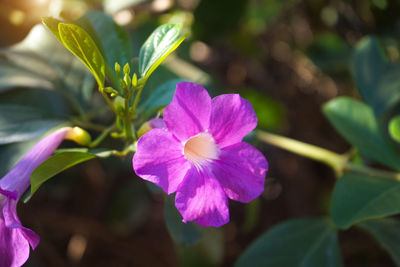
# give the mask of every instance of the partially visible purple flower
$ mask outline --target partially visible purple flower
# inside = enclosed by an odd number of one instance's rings
[[[34,250],[39,242],[39,236],[31,230],[23,226],[18,218],[16,210],[17,202],[22,195],[28,188],[30,184],[30,176],[34,169],[50,156],[65,138],[77,140],[76,139],[82,136],[81,128],[64,127],[46,136],[40,141],[18,162],[16,166],[7,173],[0,181],[0,267],[15,267],[23,265],[29,256],[30,245]]]
[[[166,127],[164,122],[163,119],[159,118],[155,118],[142,124],[138,131],[138,137],[140,137],[142,136],[151,130],[155,128],[164,128]]]
[[[166,127],[164,122],[163,119],[159,118],[155,118],[151,120],[150,119],[149,123],[152,128],[164,128]]]
[[[165,128],[154,129],[145,134],[138,140],[137,149],[133,159],[133,167],[137,175],[144,179],[156,184],[169,194],[176,192],[175,205],[183,217],[183,222],[193,221],[202,226],[213,226],[218,227],[229,222],[228,198],[241,202],[249,202],[260,195],[264,189],[265,176],[268,169],[268,164],[262,153],[252,146],[242,141],[243,137],[252,131],[257,126],[257,119],[251,104],[237,94],[227,94],[218,96],[212,99],[204,88],[195,83],[183,82],[178,84],[173,100],[166,108],[164,112],[164,118]]]

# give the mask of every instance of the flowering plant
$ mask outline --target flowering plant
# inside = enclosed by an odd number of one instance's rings
[[[214,229],[221,227],[227,236],[242,233],[235,223],[243,218],[243,229],[252,229],[257,218],[264,189],[269,189],[269,167],[273,170],[274,153],[264,155],[265,149],[260,143],[278,147],[328,165],[337,179],[325,216],[291,219],[270,229],[255,241],[236,260],[236,266],[343,266],[337,234],[354,226],[371,234],[388,252],[395,262],[399,263],[397,250],[400,225],[397,219],[389,216],[400,214],[398,202],[400,161],[397,145],[400,139],[399,98],[393,80],[399,68],[382,55],[378,41],[372,37],[366,37],[355,47],[352,62],[355,81],[364,102],[348,97],[336,97],[323,105],[323,113],[332,125],[354,148],[342,154],[258,129],[257,109],[242,94],[218,94],[205,88],[217,89],[207,74],[177,57],[162,65],[168,56],[177,49],[187,37],[187,28],[180,24],[163,24],[153,31],[136,52],[128,33],[105,13],[90,11],[77,20],[63,21],[50,17],[43,18],[43,25],[36,25],[22,43],[3,50],[5,56],[0,58],[0,73],[8,73],[7,79],[0,79],[0,93],[11,93],[0,102],[1,119],[0,140],[1,174],[0,185],[0,267],[23,265],[29,258],[30,248],[35,249],[44,230],[36,227],[36,221],[24,221],[23,212],[17,212],[17,203],[27,203],[44,183],[65,171],[69,177],[75,165],[89,161],[112,167],[126,167],[121,162],[128,162],[129,179],[143,186],[129,192],[128,202],[123,191],[116,193],[124,204],[143,204],[142,210],[157,218],[158,212],[144,205],[146,197],[151,202],[164,201],[166,227],[182,255],[195,254],[202,250],[219,250],[221,231]],[[87,244],[84,234],[93,232],[73,229],[68,251],[70,258],[79,260]],[[89,181],[98,188],[110,184],[107,172],[88,171]],[[141,220],[141,208],[134,207],[136,220],[129,221],[129,227]],[[196,253],[189,250],[207,239]],[[185,71],[194,69],[197,75],[187,75]],[[110,197],[104,197],[103,202],[113,204]],[[125,232],[125,227],[117,225],[118,231]],[[93,227],[105,235],[106,229]],[[101,216],[106,217],[103,209],[99,208]],[[261,110],[268,108],[263,101]],[[115,157],[123,160],[114,164]],[[229,210],[229,199],[234,200]],[[112,208],[116,214],[120,209]]]

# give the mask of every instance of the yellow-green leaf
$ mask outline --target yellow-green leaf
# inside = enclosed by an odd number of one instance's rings
[[[58,23],[58,30],[62,43],[76,56],[77,56],[92,73],[96,79],[99,87],[103,88],[105,79],[105,66],[104,59],[95,43],[88,33],[80,27],[72,24]]]
[[[181,37],[180,36],[182,29],[182,25],[178,24],[166,24],[159,27],[153,32],[143,45],[140,50],[139,57],[139,66],[141,77],[146,80],[157,67],[164,61],[166,57],[176,49],[183,41],[186,37],[186,35]]]

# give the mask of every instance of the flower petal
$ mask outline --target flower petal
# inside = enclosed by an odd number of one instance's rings
[[[150,121],[149,123],[152,128],[156,128],[165,129],[166,127],[164,122],[163,119],[159,118],[155,118],[151,120]]]
[[[211,110],[211,99],[207,91],[201,86],[197,84],[188,82],[182,82],[177,85],[176,91],[172,101],[166,108],[164,112],[164,121],[169,131],[171,131],[179,140],[184,141],[193,136],[208,129]]]
[[[224,189],[225,192],[229,198],[241,202],[249,202],[259,196],[263,192],[264,188],[265,176],[268,169],[268,163],[263,154],[253,146],[244,142],[243,142],[224,148],[221,152],[219,160],[213,162],[213,171]]]
[[[30,246],[34,249],[39,242],[39,236],[29,229],[22,226],[16,214],[16,208],[17,200],[13,199],[7,198],[0,214],[0,267],[10,266],[13,267],[21,266],[25,263],[29,256]]]
[[[194,220],[198,225],[205,226],[213,226],[218,227],[226,224],[229,220],[229,213],[227,197],[218,181],[216,179],[213,174],[205,169],[200,170],[194,167],[188,171],[188,172],[181,184],[177,190],[175,201],[175,205],[183,217],[183,222],[192,221]]]
[[[42,139],[36,144],[32,147],[30,151],[17,163],[17,165],[0,180],[0,187],[4,190],[11,191],[18,191],[18,198],[23,194],[30,184],[30,176],[34,169],[38,166],[45,160],[52,155],[55,150],[60,144],[68,133],[72,128],[68,127],[64,127],[48,135]]]
[[[210,130],[220,148],[234,144],[242,141],[243,137],[252,131],[257,126],[257,117],[250,103],[246,99],[242,98],[237,94],[223,94],[212,99],[212,107],[210,123]]]
[[[133,168],[137,175],[145,180],[152,182],[156,184],[169,194],[175,192],[190,166],[190,163],[183,157],[183,146],[171,133],[161,129],[153,129],[141,137],[138,141],[137,150],[133,158]]]

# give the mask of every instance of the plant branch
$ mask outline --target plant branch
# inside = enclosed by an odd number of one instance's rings
[[[333,169],[338,176],[340,176],[343,170],[343,166],[347,160],[347,156],[338,154],[334,152],[312,145],[288,138],[259,130],[257,130],[256,133],[258,139],[264,142],[281,148],[296,154],[324,163],[333,168]]]
[[[400,173],[377,169],[368,166],[362,165],[357,165],[349,162],[344,166],[344,171],[349,172],[354,172],[370,176],[395,180],[400,181]]]
[[[109,98],[107,94],[107,93],[104,92],[103,88],[100,87],[99,90],[101,94],[102,94],[106,101],[108,105],[114,113],[117,117],[118,115],[118,113],[113,104]]]
[[[88,146],[92,148],[98,146],[108,135],[112,130],[116,129],[116,125],[114,122],[114,124],[104,130],[104,131]]]
[[[331,167],[335,172],[338,178],[345,172],[353,172],[370,176],[395,180],[400,181],[400,173],[373,168],[365,165],[357,165],[349,161],[350,157],[347,153],[342,155],[316,146],[274,134],[265,132],[257,129],[256,134],[258,139],[264,142],[286,150],[299,155],[324,163]]]

